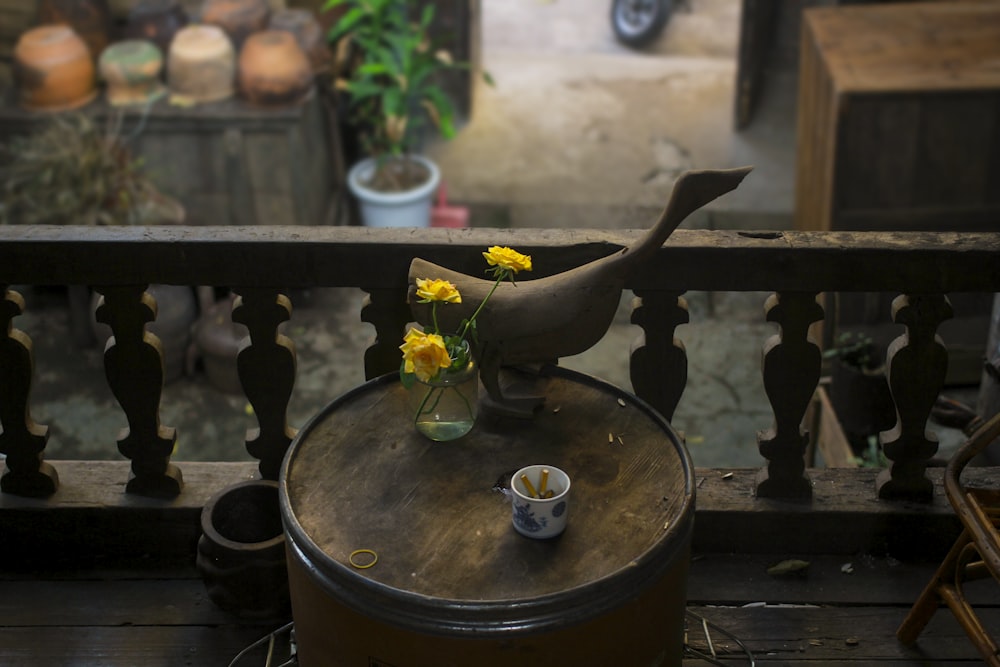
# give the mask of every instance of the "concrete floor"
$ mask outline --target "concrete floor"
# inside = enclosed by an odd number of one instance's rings
[[[783,229],[790,227],[794,165],[794,72],[778,72],[752,127],[738,133],[731,128],[740,0],[689,0],[680,3],[662,38],[647,51],[635,52],[615,44],[608,20],[610,0],[483,0],[483,60],[498,85],[477,88],[473,116],[454,141],[427,150],[441,163],[452,200],[471,206],[475,226],[643,228],[666,200],[675,176],[686,168],[757,165],[740,189],[688,223],[689,227]],[[691,359],[688,386],[674,419],[698,466],[759,466],[755,432],[771,425],[771,413],[759,378],[760,348],[776,327],[763,321],[764,293],[689,294],[692,322],[677,329]],[[27,289],[28,313],[15,324],[34,338],[37,361],[32,410],[35,420],[51,427],[47,458],[119,458],[114,442],[125,421],[104,382],[101,354],[96,345],[80,350],[66,344],[70,336],[65,303],[60,292]],[[288,331],[297,346],[299,373],[290,408],[290,422],[298,427],[325,404],[362,381],[361,355],[373,333],[358,317],[363,295],[354,290],[323,290],[297,298]],[[177,460],[238,460],[248,458],[243,445],[245,430],[256,425],[245,399],[218,392],[200,371],[166,385],[162,402],[162,424],[178,428]],[[563,364],[628,388],[627,356],[638,329],[629,324],[627,293],[615,324],[601,342],[586,353],[562,360]]]
[[[690,0],[680,2],[660,38],[641,52],[617,44],[609,23],[610,0],[486,0],[483,4],[483,67],[495,79],[495,87],[479,83],[474,92],[472,118],[455,140],[430,147],[429,152],[440,164],[452,199],[474,207],[489,205],[504,207],[499,223],[515,227],[567,227],[634,228],[647,226],[664,203],[676,176],[686,169],[754,165],[754,171],[738,190],[711,206],[714,216],[695,216],[688,226],[785,228],[790,224],[793,196],[795,87],[794,72],[777,72],[755,123],[740,133],[732,129],[741,0]]]

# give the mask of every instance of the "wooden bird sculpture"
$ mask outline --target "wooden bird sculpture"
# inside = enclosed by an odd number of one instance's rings
[[[615,315],[627,277],[641,263],[649,259],[683,220],[694,211],[737,187],[751,168],[743,167],[734,169],[689,171],[681,175],[675,184],[668,203],[655,224],[639,241],[613,254],[558,274],[538,279],[501,283],[477,317],[478,337],[475,353],[480,365],[481,380],[489,395],[493,408],[510,415],[530,417],[545,399],[537,396],[506,396],[500,384],[501,366],[529,365],[550,362],[586,351],[604,336]],[[409,300],[415,320],[427,327],[432,321],[431,305],[417,303],[415,281],[419,278],[444,279],[454,284],[462,296],[462,302],[438,308],[437,319],[442,331],[457,331],[463,319],[471,316],[493,287],[495,281],[469,276],[415,257],[409,268]]]

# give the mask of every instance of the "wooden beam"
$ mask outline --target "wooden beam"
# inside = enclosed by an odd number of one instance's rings
[[[5,546],[0,552],[0,567],[19,569],[37,567],[44,563],[62,567],[83,567],[87,562],[105,565],[152,566],[193,562],[202,505],[215,493],[232,484],[258,476],[254,462],[204,463],[177,463],[184,473],[185,485],[181,494],[173,499],[145,498],[123,493],[128,477],[128,461],[57,461],[52,464],[60,471],[61,487],[47,500],[0,494],[0,530]],[[811,503],[754,498],[755,469],[698,469],[696,473],[696,512],[693,545],[696,552],[833,554],[886,553],[896,558],[936,559],[948,550],[960,527],[943,493],[941,469],[928,470],[935,487],[935,500],[927,506],[881,501],[874,496],[876,469],[809,469],[813,487]],[[1000,468],[978,468],[967,471],[970,485],[1000,487]]]
[[[322,286],[395,288],[404,283],[411,258],[418,257],[476,276],[482,272],[481,249],[501,242],[533,256],[535,269],[528,279],[550,275],[616,252],[643,234],[645,230],[431,229],[412,231],[356,227],[150,227],[18,226],[0,226],[0,282],[11,284],[206,284],[288,288]],[[626,287],[644,286],[667,290],[794,291],[1000,292],[1000,233],[908,232],[752,232],[728,230],[677,230],[652,259],[631,277]]]

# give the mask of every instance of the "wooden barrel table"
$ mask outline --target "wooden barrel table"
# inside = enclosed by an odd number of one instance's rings
[[[576,372],[551,367],[536,380],[547,400],[534,420],[497,416],[484,409],[470,434],[451,442],[431,442],[416,432],[407,417],[406,391],[395,376],[382,376],[333,401],[302,429],[285,457],[280,482],[281,511],[286,535],[290,589],[300,664],[304,667],[415,667],[536,665],[540,666],[677,665],[681,662],[688,562],[694,511],[693,469],[687,451],[662,416],[630,393]],[[508,479],[517,468],[536,463],[556,466],[570,474],[571,486],[566,532],[546,541],[520,536],[512,526]]]

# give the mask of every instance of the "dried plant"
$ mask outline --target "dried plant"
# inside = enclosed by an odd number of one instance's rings
[[[57,224],[118,225],[137,224],[145,202],[157,195],[156,190],[143,174],[140,161],[133,157],[120,137],[121,114],[110,115],[103,128],[90,116],[80,113],[55,115],[39,130],[27,136],[19,136],[0,146],[0,224]]]

